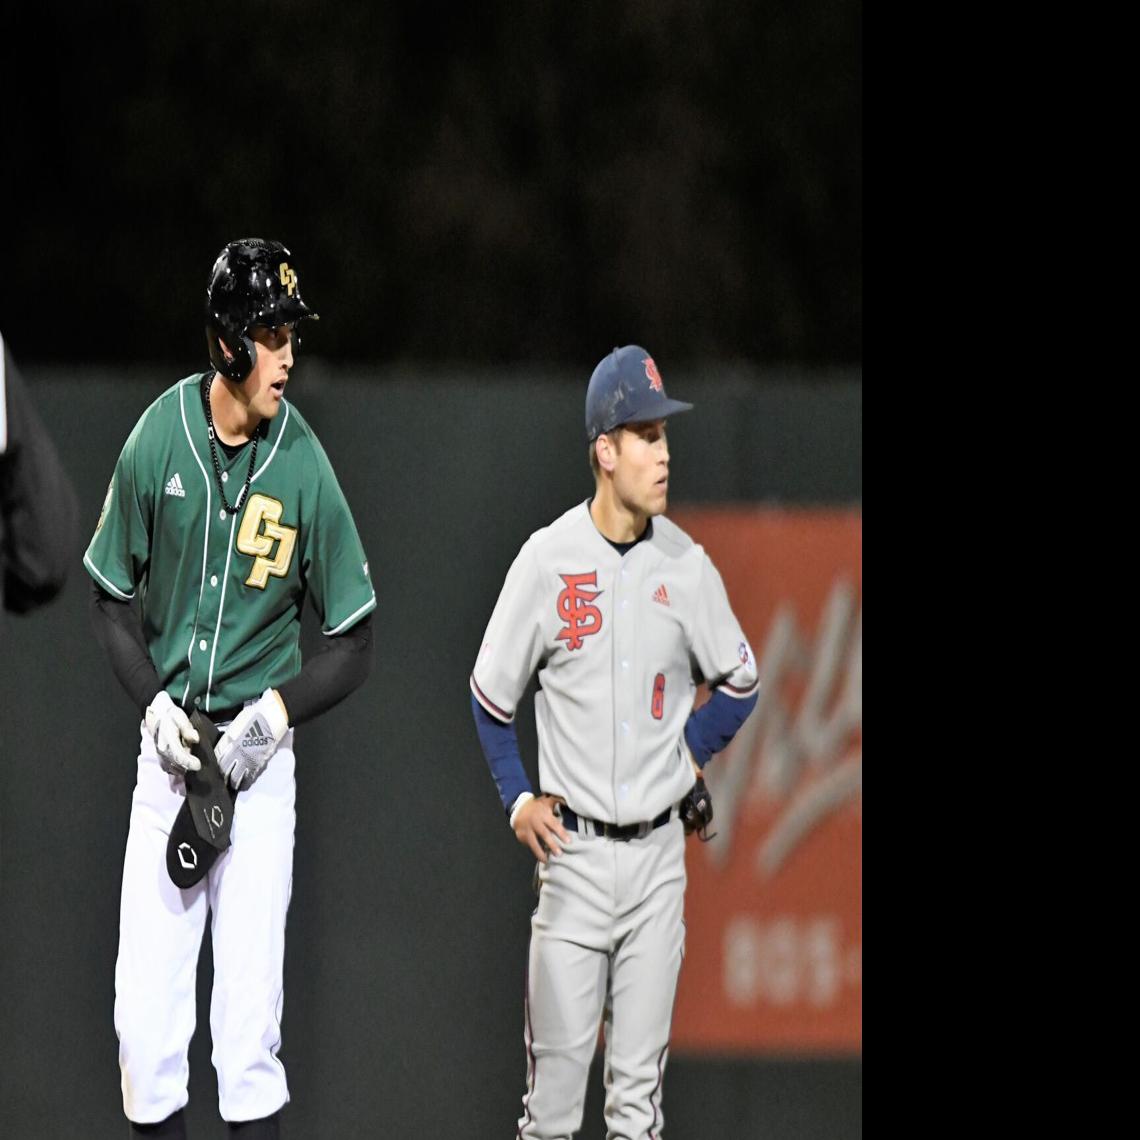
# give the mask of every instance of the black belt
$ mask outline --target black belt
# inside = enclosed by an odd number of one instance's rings
[[[231,723],[246,705],[240,704],[231,708],[212,710],[208,711],[200,707],[192,706],[184,710],[188,717],[195,711],[199,711],[215,725]]]
[[[622,842],[641,837],[669,822],[673,809],[672,805],[650,822],[634,823],[626,825],[619,825],[591,820],[579,816],[565,805],[561,805],[561,821],[568,830],[590,834]]]

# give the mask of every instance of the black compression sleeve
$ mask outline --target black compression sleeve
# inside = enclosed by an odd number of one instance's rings
[[[343,634],[330,638],[328,648],[307,660],[296,677],[276,687],[288,712],[290,726],[301,724],[332,708],[362,684],[369,672],[372,661],[371,613]]]
[[[140,618],[132,604],[112,598],[92,580],[89,609],[92,626],[96,637],[109,658],[114,673],[142,714],[161,688],[156,669],[147,651]]]

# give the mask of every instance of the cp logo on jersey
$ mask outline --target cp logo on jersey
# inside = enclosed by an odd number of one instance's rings
[[[566,625],[556,635],[556,639],[566,641],[568,650],[575,650],[582,646],[584,638],[600,631],[602,627],[602,615],[600,609],[592,603],[602,591],[586,591],[581,588],[587,586],[596,587],[596,570],[588,573],[576,574],[559,574],[566,587],[558,594],[557,609],[559,617]]]
[[[247,504],[238,533],[236,547],[239,552],[254,557],[253,565],[245,584],[260,589],[265,589],[270,575],[284,577],[288,571],[294,550],[297,533],[295,528],[281,525],[280,520],[284,509],[282,502],[262,494],[254,494]]]

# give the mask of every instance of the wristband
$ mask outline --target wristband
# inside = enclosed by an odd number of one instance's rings
[[[521,792],[512,806],[509,818],[509,824],[512,830],[514,829],[515,821],[517,815],[523,805],[529,801],[535,798],[532,792]]]

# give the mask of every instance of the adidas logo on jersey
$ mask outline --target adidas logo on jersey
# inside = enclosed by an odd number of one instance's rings
[[[652,597],[653,601],[666,606],[670,606],[670,601],[664,584],[658,586]]]
[[[180,478],[180,474],[176,473],[165,485],[165,494],[180,497],[185,497],[186,493]]]

